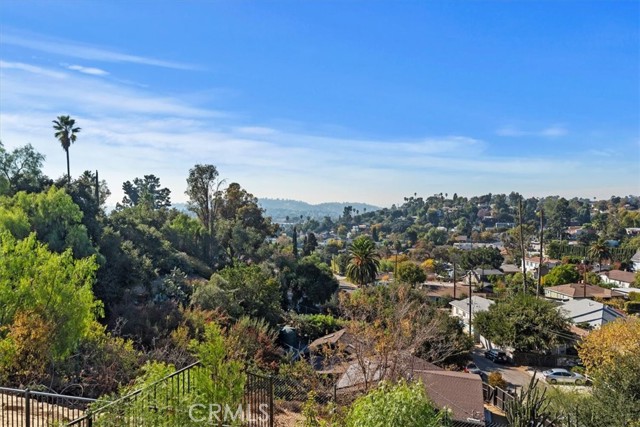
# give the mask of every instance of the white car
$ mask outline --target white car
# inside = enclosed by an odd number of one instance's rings
[[[543,375],[546,381],[551,384],[564,383],[572,383],[578,385],[583,385],[587,382],[587,378],[580,374],[571,372],[565,369],[557,368],[542,372]]]

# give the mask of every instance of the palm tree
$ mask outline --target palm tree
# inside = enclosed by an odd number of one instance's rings
[[[380,264],[379,256],[376,250],[375,243],[367,236],[360,236],[353,241],[349,248],[349,254],[350,260],[346,270],[346,276],[348,280],[361,286],[365,286],[370,283],[374,283]]]
[[[603,259],[609,259],[610,255],[609,247],[600,239],[599,241],[592,244],[588,251],[588,256],[593,260],[597,260],[599,263],[599,272],[601,272],[602,262]]]
[[[54,124],[53,128],[56,131],[55,136],[60,142],[66,154],[67,166],[67,173],[69,184],[71,180],[70,175],[69,148],[72,143],[76,141],[78,132],[82,129],[78,127],[74,128],[75,120],[70,118],[67,114],[67,116],[58,116],[57,119],[52,121]]]

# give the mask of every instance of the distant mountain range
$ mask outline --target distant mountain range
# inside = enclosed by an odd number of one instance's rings
[[[274,199],[264,198],[259,200],[259,204],[266,211],[266,215],[271,217],[276,222],[287,222],[287,216],[291,221],[302,216],[305,221],[308,217],[317,219],[321,219],[328,216],[334,219],[338,218],[343,212],[345,206],[351,206],[360,213],[374,211],[382,208],[364,203],[359,203],[345,202],[341,203],[337,202],[329,202],[317,204],[310,204],[302,201],[283,199]],[[193,215],[187,208],[187,203],[173,203],[172,207],[189,214]],[[111,211],[115,206],[107,206],[107,212]]]
[[[306,220],[307,217],[318,219],[328,216],[334,219],[338,218],[343,213],[345,206],[352,206],[354,210],[358,210],[360,213],[378,210],[382,208],[370,204],[346,202],[341,203],[337,202],[331,202],[316,204],[310,204],[302,201],[282,199],[274,199],[265,198],[259,199],[259,203],[265,210],[267,215],[272,217],[275,222],[286,222],[287,216],[291,220],[302,217]]]

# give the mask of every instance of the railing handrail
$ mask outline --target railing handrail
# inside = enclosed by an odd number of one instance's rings
[[[110,402],[94,410],[89,409],[86,414],[68,424],[68,426],[72,426],[97,414],[112,406],[127,400],[145,391],[182,373],[194,367],[201,365],[201,361],[197,361],[172,373],[154,382],[143,388],[134,391],[128,394]]]
[[[82,402],[87,402],[89,403],[97,401],[97,399],[76,396],[45,392],[35,391],[28,389],[19,389],[4,387],[0,387],[0,392],[4,392],[17,393],[24,394],[28,392],[30,396],[53,397],[60,399],[65,399],[74,400]]]

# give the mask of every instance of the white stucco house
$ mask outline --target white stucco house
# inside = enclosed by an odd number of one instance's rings
[[[601,303],[587,299],[575,299],[565,302],[558,306],[558,310],[567,318],[571,320],[574,324],[587,323],[593,328],[598,328],[607,323],[624,316],[623,313],[611,307]]]
[[[602,282],[607,284],[616,285],[616,287],[627,288],[631,287],[635,281],[635,273],[631,272],[624,271],[618,270],[612,270],[610,271],[603,272],[599,274],[599,275],[602,280]]]
[[[463,325],[464,332],[471,333],[472,331],[477,342],[480,338],[479,333],[473,329],[472,323],[476,313],[489,310],[489,307],[494,304],[494,302],[485,298],[477,296],[471,296],[471,320],[469,314],[470,305],[469,302],[469,298],[451,301],[450,304],[452,308],[451,316],[459,318]]]

